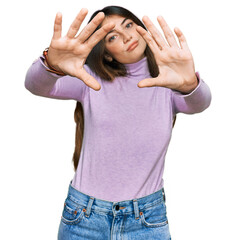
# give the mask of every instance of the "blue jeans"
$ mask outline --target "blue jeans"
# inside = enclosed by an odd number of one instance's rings
[[[64,203],[63,210],[58,233],[58,240],[155,240],[170,240],[171,238],[167,216],[165,200],[165,193],[163,188],[156,192],[147,196],[131,200],[116,202],[112,202],[96,198],[85,194],[72,187],[70,182],[68,193]]]

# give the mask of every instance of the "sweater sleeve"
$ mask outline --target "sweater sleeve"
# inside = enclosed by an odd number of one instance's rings
[[[190,114],[199,113],[203,111],[207,108],[208,108],[211,102],[211,92],[207,84],[201,78],[199,72],[195,72],[199,82],[197,87],[190,93],[186,95],[174,90],[172,90],[172,98],[173,114],[182,113]]]
[[[77,101],[82,102],[87,91],[89,87],[81,80],[77,78],[68,75],[64,76],[60,76],[56,74],[47,71],[45,70],[49,68],[44,64],[44,56],[42,55],[36,60],[35,60],[28,70],[26,74],[25,81],[25,88],[35,95],[51,98],[60,99],[73,99]],[[89,74],[91,73],[88,66],[84,65],[84,67]]]

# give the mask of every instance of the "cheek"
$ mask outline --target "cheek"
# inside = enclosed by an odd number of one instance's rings
[[[116,44],[115,42],[109,46],[106,47],[107,50],[112,54],[117,55],[122,52],[123,52],[123,48],[122,44],[120,44],[117,40]]]

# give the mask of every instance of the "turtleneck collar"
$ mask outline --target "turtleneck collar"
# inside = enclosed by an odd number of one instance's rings
[[[128,64],[124,64],[127,70],[128,74],[128,75],[133,76],[139,76],[149,73],[148,62],[147,63],[147,58],[146,56],[137,62]]]

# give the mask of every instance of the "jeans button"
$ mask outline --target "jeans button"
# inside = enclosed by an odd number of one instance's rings
[[[116,209],[118,212],[119,208],[119,205],[116,205]]]

